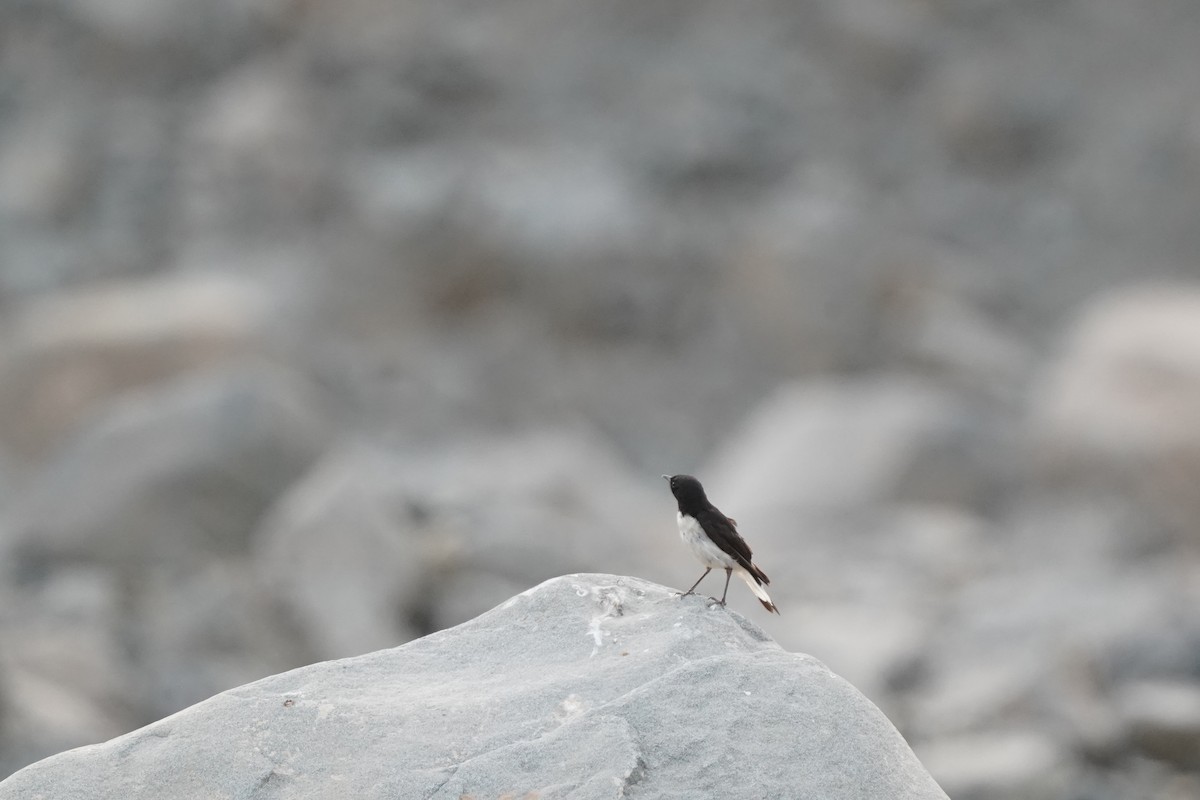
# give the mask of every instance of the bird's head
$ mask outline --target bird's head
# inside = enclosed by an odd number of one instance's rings
[[[675,475],[663,475],[662,477],[667,480],[673,495],[683,504],[697,504],[706,502],[707,498],[700,482],[693,476],[682,474]]]

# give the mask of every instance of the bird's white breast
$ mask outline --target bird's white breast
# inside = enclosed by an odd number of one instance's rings
[[[694,517],[679,512],[676,517],[681,538],[701,563],[707,567],[717,568],[738,567],[736,561],[714,544]]]

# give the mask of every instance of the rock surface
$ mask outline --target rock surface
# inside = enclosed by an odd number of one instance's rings
[[[541,798],[700,797],[942,798],[946,797],[882,713],[852,687],[811,657],[784,652],[752,624],[699,598],[676,599],[668,589],[639,579],[600,575],[570,575],[543,583],[468,623],[389,650],[293,670],[227,692],[125,736],[39,761],[0,783],[0,798],[208,798],[213,796],[292,798],[356,797],[491,798],[504,796]]]

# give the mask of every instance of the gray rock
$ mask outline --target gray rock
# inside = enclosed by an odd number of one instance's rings
[[[904,486],[925,484],[918,473],[932,466],[940,475],[956,469],[944,461],[955,449],[946,445],[947,437],[970,435],[955,420],[962,415],[962,404],[954,396],[930,384],[905,378],[882,377],[869,380],[828,379],[797,382],[781,387],[755,410],[704,471],[730,510],[736,509],[739,518],[762,509],[782,508],[794,511],[835,510],[869,506],[896,499]],[[963,446],[958,472],[968,471],[970,447]]]
[[[986,311],[980,289],[919,285],[898,287],[888,309],[887,332],[900,354],[929,372],[946,378],[948,383],[979,391],[1015,405],[1024,398],[1021,393],[1035,359],[1032,351],[1013,328]]]
[[[781,629],[777,635],[780,640],[817,654],[891,715],[899,709],[889,685],[917,662],[929,637],[929,625],[916,610],[901,601],[885,607],[877,603],[845,603],[821,602],[816,609],[812,603],[795,597],[797,588],[786,589],[780,580],[776,580],[783,591],[776,592],[772,585],[773,595],[796,598],[785,609],[789,619],[775,622],[772,627]]]
[[[631,570],[647,547],[639,529],[626,521],[639,518],[647,499],[603,442],[578,432],[535,432],[462,443],[441,451],[419,449],[394,451],[360,446],[336,450],[320,462],[278,502],[255,535],[255,572],[297,622],[318,659],[359,654],[468,620],[529,584],[592,565]]]
[[[33,477],[0,521],[0,598],[5,611],[0,616],[0,701],[6,718],[0,731],[0,763],[14,767],[66,747],[115,735],[226,688],[304,662],[305,653],[246,563],[247,539],[270,502],[321,452],[326,431],[303,383],[286,374],[259,367],[211,374],[125,398]]]
[[[44,223],[67,218],[78,209],[81,197],[86,191],[88,153],[75,134],[78,129],[68,109],[61,107],[28,116],[0,150],[0,219],[10,217],[27,222]]]
[[[278,24],[286,11],[286,4],[273,0],[221,0],[202,8],[174,0],[159,3],[152,0],[100,0],[96,2],[81,2],[69,0],[63,4],[77,15],[80,21],[111,41],[130,48],[158,49],[179,58],[183,53],[195,60],[207,46],[221,55],[228,55],[234,47],[245,48],[272,23]]]
[[[1064,337],[1057,359],[1050,364],[1031,396],[1032,428],[1045,460],[1059,471],[1086,478],[1118,471],[1132,473],[1155,493],[1195,511],[1193,486],[1200,475],[1200,288],[1182,285],[1139,287],[1111,292],[1089,302]]]
[[[935,29],[932,7],[915,4],[897,4],[876,0],[850,0],[850,2],[826,2],[817,4],[823,13],[823,21],[846,70],[893,91],[903,91],[916,78],[928,55],[930,37]]]
[[[138,725],[169,714],[222,690],[314,660],[297,628],[280,609],[246,560],[216,560],[184,570],[168,567],[145,570],[130,578],[125,588],[126,604],[114,625],[118,632],[114,642],[125,648],[123,670],[138,712]]]
[[[1147,756],[1169,762],[1182,769],[1194,769],[1200,766],[1200,683],[1180,681],[1144,682],[1122,687],[1117,696],[1116,705],[1127,735],[1135,747]]]
[[[0,798],[205,798],[214,796],[491,798],[505,795],[548,798],[695,797],[945,798],[886,717],[850,686],[810,657],[785,652],[742,618],[698,599],[678,600],[667,589],[638,579],[599,575],[574,575],[550,580],[460,627],[390,650],[288,672],[228,692],[124,737],[43,760],[0,783]]]
[[[328,433],[308,386],[289,372],[259,365],[243,365],[234,370],[200,375],[159,389],[127,396],[78,436],[51,461],[17,509],[16,553],[32,567],[58,559],[100,561],[133,571],[140,565],[172,561],[181,565],[197,554],[233,554],[245,552],[248,536],[276,495],[297,478],[322,451]]]
[[[956,800],[1007,800],[1012,797],[1027,800],[1054,800],[1068,795],[1074,782],[1067,753],[1050,735],[1032,730],[1000,730],[981,734],[961,735],[923,744],[920,749],[922,758],[937,779]]]
[[[784,372],[807,374],[867,363],[880,343],[878,336],[881,302],[890,283],[907,280],[909,272],[896,257],[898,238],[864,208],[862,187],[852,174],[823,164],[781,186],[747,231],[720,288],[726,302],[744,319],[747,337]]]
[[[8,772],[61,750],[116,736],[227,688],[313,660],[244,560],[215,561],[200,565],[186,558],[186,566],[152,565],[135,571],[112,565],[78,564],[50,561],[37,568],[26,567],[22,579],[6,587],[0,579],[0,770]]]
[[[259,581],[293,620],[314,657],[320,659],[359,654],[419,636],[403,611],[417,601],[425,564],[417,537],[409,534],[414,525],[403,493],[394,489],[395,462],[381,451],[358,448],[331,453],[284,494],[256,532],[253,563]]]
[[[296,79],[295,70],[279,59],[266,57],[251,61],[212,85],[196,108],[185,129],[182,176],[188,190],[182,197],[182,226],[187,239],[235,239],[245,242],[285,242],[303,235],[306,226],[302,222],[318,214],[330,188],[326,152],[320,148],[320,126],[304,86]]]
[[[910,706],[905,721],[905,730],[918,738],[969,736],[975,732],[1002,728],[1014,719],[1031,720],[1040,706],[1046,705],[1044,699],[1038,696],[1038,690],[1045,680],[1046,669],[1043,659],[1015,656],[972,661],[960,660],[950,669],[933,668],[923,679],[930,685],[918,689],[907,696]]]
[[[239,275],[193,271],[148,279],[114,281],[67,293],[39,298],[19,306],[6,321],[0,359],[0,438],[18,454],[42,457],[78,428],[82,421],[122,394],[194,370],[262,351],[268,322],[278,314],[272,290],[258,281]]]
[[[0,759],[0,769],[10,771],[64,749],[112,737],[154,718],[136,714],[136,686],[126,666],[125,653],[114,635],[118,588],[106,570],[94,567],[62,568],[31,587],[0,587]]]
[[[1055,151],[1065,104],[1062,97],[1056,96],[1054,82],[1044,80],[1044,75],[1030,87],[1022,86],[1010,76],[998,81],[994,62],[987,56],[974,59],[958,59],[949,66],[935,83],[935,101],[938,132],[948,155],[963,169],[991,175],[1018,173],[1046,160]]]

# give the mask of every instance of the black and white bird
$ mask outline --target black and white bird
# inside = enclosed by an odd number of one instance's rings
[[[691,595],[713,568],[723,568],[726,573],[725,591],[718,603],[724,607],[731,575],[735,572],[746,582],[750,589],[768,611],[778,614],[778,610],[763,587],[771,583],[766,574],[752,562],[752,550],[738,532],[735,520],[727,517],[709,501],[700,482],[691,475],[663,475],[678,503],[677,522],[681,538],[706,569],[697,581],[683,596]]]

